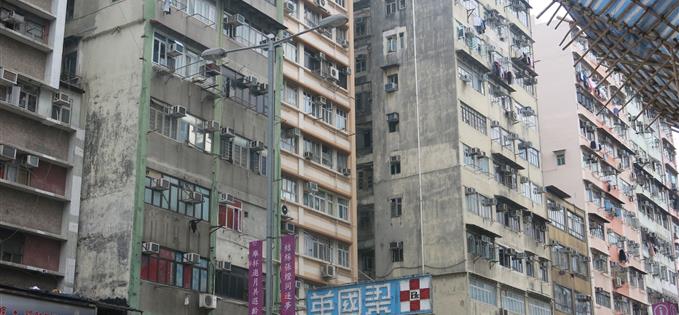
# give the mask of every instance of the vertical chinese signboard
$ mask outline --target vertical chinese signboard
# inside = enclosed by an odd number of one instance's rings
[[[262,277],[262,253],[263,241],[259,240],[251,241],[249,245],[249,254],[248,261],[249,273],[248,294],[249,298],[248,305],[249,315],[260,315],[263,313],[264,299],[264,291]]]
[[[364,283],[328,288],[310,290],[306,292],[307,315],[331,315],[354,314],[362,315],[383,314],[432,314],[431,276],[425,275],[383,281]]]
[[[295,307],[296,303],[295,290],[295,235],[286,235],[281,238],[281,250],[280,281],[280,295],[281,293],[280,315],[295,315]]]
[[[661,302],[652,305],[653,315],[677,315],[677,309],[675,304],[670,302]]]

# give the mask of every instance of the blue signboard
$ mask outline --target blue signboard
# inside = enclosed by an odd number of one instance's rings
[[[357,314],[361,315],[394,314],[432,314],[432,308],[431,275],[426,275],[381,281],[370,282],[334,287],[330,287],[308,290],[306,294],[307,314],[312,315],[340,315]]]

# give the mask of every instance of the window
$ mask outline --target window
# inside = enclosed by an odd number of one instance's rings
[[[497,304],[496,300],[497,290],[495,284],[489,281],[483,280],[477,277],[470,276],[469,282],[470,286],[469,293],[471,298],[476,301],[495,306]]]
[[[334,0],[335,3],[342,7],[346,7],[346,0]]]
[[[399,10],[405,10],[406,8],[406,0],[399,0],[398,2],[399,8],[398,6]]]
[[[486,117],[466,104],[461,102],[461,111],[462,121],[471,126],[485,135],[487,132],[487,121]]]
[[[348,113],[344,109],[340,109],[338,106],[336,109],[336,128],[340,130],[347,130],[347,121]]]
[[[230,271],[218,270],[216,272],[216,288],[215,294],[220,296],[239,300],[243,301],[247,301],[248,283],[248,270],[237,266],[232,266]]]
[[[572,313],[572,302],[573,304],[572,296],[572,292],[570,288],[563,287],[557,284],[554,284],[554,305],[556,310],[569,314]]]
[[[161,247],[159,254],[152,254],[142,253],[141,279],[143,280],[174,286],[201,292],[207,292],[208,270],[208,260],[201,257],[198,263],[194,264],[185,262],[184,252],[175,251]]]
[[[596,289],[595,298],[596,304],[604,307],[609,308],[611,307],[610,294],[609,292],[605,291],[601,288],[598,287],[594,289]]]
[[[390,201],[391,216],[392,218],[396,217],[400,217],[402,214],[402,197],[398,197],[396,198],[391,198]]]
[[[589,224],[590,235],[594,237],[598,238],[602,240],[605,240],[604,227],[603,222],[602,222],[598,220],[594,220],[590,219],[590,226]]]
[[[566,161],[565,151],[556,151],[555,153],[557,166],[558,165],[565,165]]]
[[[392,242],[390,243],[392,258],[392,262],[403,262],[404,260],[403,243],[404,242],[401,241],[397,242]]]
[[[544,259],[541,258],[539,264],[541,279],[542,281],[547,282],[549,281],[549,264],[548,260]]]
[[[565,208],[558,204],[554,201],[548,198],[547,202],[548,212],[548,216],[551,221],[553,226],[562,230],[566,230],[565,221]]]
[[[340,243],[337,243],[337,259],[336,263],[341,266],[349,268],[348,267],[350,266],[349,253],[349,245]]]
[[[397,36],[395,35],[391,35],[386,38],[387,42],[387,52],[389,53],[398,51],[397,50]]]
[[[293,128],[287,128],[282,130],[281,135],[281,149],[287,151],[291,153],[297,153],[298,137],[295,133],[299,133],[299,129]]]
[[[388,83],[392,83],[398,85],[398,74],[392,74],[387,76],[387,81]]]
[[[17,85],[20,87],[19,100],[18,106],[22,108],[32,112],[36,112],[38,104],[39,94],[40,96],[40,91],[39,87],[27,84],[21,82]]]
[[[585,239],[584,238],[584,223],[583,218],[569,211],[567,211],[568,223],[568,232],[573,236],[581,240]]]
[[[588,300],[586,295],[580,294],[576,292],[575,295],[576,299],[575,300],[575,315],[590,315],[592,314],[591,307],[591,302],[589,301]]]
[[[159,174],[154,177],[147,176],[145,180],[145,186],[144,199],[145,203],[161,208],[173,211],[191,217],[204,220],[209,220],[210,202],[210,190],[206,188],[166,175]],[[156,178],[162,178],[169,180],[170,184],[170,189],[166,190],[156,190],[152,189],[152,181]],[[202,201],[193,196],[193,199],[190,199],[189,192],[196,192],[201,194]]]
[[[525,314],[525,308],[524,295],[521,293],[508,290],[503,292],[502,301],[502,308],[513,314]]]
[[[354,22],[355,24],[355,28],[354,32],[356,37],[363,36],[368,34],[368,18],[366,17],[357,17]]]
[[[467,231],[467,245],[468,253],[474,256],[480,257],[489,260],[495,260],[496,255],[495,250],[495,245],[493,237],[480,232],[472,231]]]
[[[550,315],[552,314],[551,307],[550,303],[529,298],[528,303],[528,314],[531,315]]]
[[[478,71],[472,70],[472,68],[466,65],[463,65],[462,62],[458,62],[458,74],[461,79],[465,82],[464,80],[468,80],[472,87],[473,89],[482,94],[485,94],[484,82],[483,75]]]
[[[388,16],[396,14],[397,6],[396,0],[385,0],[385,7],[386,15]]]
[[[297,184],[296,180],[285,176],[283,176],[281,180],[281,190],[282,198],[287,201],[296,202],[298,201],[298,193]]]
[[[392,156],[390,162],[390,171],[391,175],[396,175],[401,173],[401,165],[400,156]]]
[[[485,218],[492,219],[492,205],[495,201],[491,198],[489,198],[477,193],[473,193],[471,194],[465,194],[465,202],[467,211],[478,215]]]
[[[528,160],[530,164],[536,167],[540,167],[540,158],[539,151],[534,148],[530,147],[532,148],[528,148]]]
[[[238,207],[230,205],[220,204],[219,207],[219,225],[235,231],[242,232],[242,226],[243,212],[240,206],[240,202],[241,201],[237,202]]]
[[[338,209],[338,218],[345,220],[349,220],[349,200],[342,198],[338,197],[337,199]]]
[[[355,69],[357,73],[361,73],[362,72],[367,71],[367,55],[363,54],[358,54],[355,61]]]
[[[325,213],[329,215],[334,216],[334,211],[333,196],[323,190],[311,191],[305,189],[304,196],[304,205],[312,209]]]
[[[304,232],[304,254],[308,256],[328,262],[333,263],[333,254],[334,242],[324,237],[315,235],[308,232]]]
[[[68,124],[70,123],[70,115],[71,111],[70,104],[61,105],[53,104],[52,106],[52,110],[51,117],[56,120]]]
[[[283,85],[282,96],[282,101],[287,104],[296,107],[298,107],[298,97],[299,93],[297,88],[293,86],[287,81],[285,81]]]
[[[237,166],[247,169],[250,161],[250,150],[249,148],[250,140],[239,136],[236,136],[232,138],[222,138],[221,156],[227,161]]]
[[[359,191],[368,191],[373,189],[373,172],[372,165],[368,166],[362,166],[357,169],[358,177],[357,183]]]

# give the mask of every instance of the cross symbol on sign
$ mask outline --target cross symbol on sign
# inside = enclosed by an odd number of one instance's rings
[[[412,279],[401,281],[400,295],[401,311],[404,312],[410,312],[431,309],[430,290],[428,280],[426,283],[422,283],[419,278],[415,279]]]

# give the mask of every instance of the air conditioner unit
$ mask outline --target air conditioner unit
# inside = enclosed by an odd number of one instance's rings
[[[580,302],[587,302],[591,301],[591,296],[586,295],[582,294],[577,294],[576,296],[576,300]]]
[[[170,110],[169,115],[174,118],[181,118],[186,116],[187,112],[187,111],[186,107],[175,105],[177,106],[172,106]]]
[[[490,128],[498,127],[500,126],[500,122],[496,120],[492,120],[490,126],[492,127]]]
[[[183,55],[184,51],[184,46],[178,43],[171,43],[168,47],[166,55],[173,58],[178,56]]]
[[[5,10],[7,9],[0,11],[0,21],[3,22],[16,24],[20,24],[24,23],[24,16],[20,14],[13,10]]]
[[[345,176],[350,176],[351,174],[351,169],[349,168],[341,168],[340,171],[341,174]]]
[[[294,235],[295,234],[296,226],[293,224],[289,222],[284,222],[282,228],[282,232],[290,235]]]
[[[306,182],[304,186],[304,189],[305,191],[316,192],[319,190],[318,184],[313,182]]]
[[[505,115],[508,119],[512,121],[516,121],[518,120],[518,116],[517,113],[511,110],[507,111],[505,111]]]
[[[203,201],[203,196],[201,193],[193,191],[187,190],[183,190],[182,192],[182,196],[181,201],[187,203],[191,204],[195,204],[202,203]]]
[[[399,122],[399,113],[395,112],[392,112],[387,114],[387,122],[390,123],[394,123]]]
[[[66,106],[70,106],[71,102],[71,99],[69,95],[64,93],[58,92],[57,92],[53,94],[53,104],[58,105]]]
[[[160,250],[160,246],[158,243],[150,242],[143,242],[142,245],[142,249],[143,253],[156,254],[158,254]]]
[[[470,75],[468,74],[460,74],[460,80],[464,83],[470,83],[472,79]]]
[[[327,58],[326,54],[323,52],[319,52],[318,54],[318,58],[321,60],[326,60]]]
[[[239,26],[245,24],[245,18],[243,15],[239,14],[235,14],[233,15],[229,15],[224,18],[226,24],[233,26]]]
[[[225,261],[217,261],[216,268],[219,270],[226,271],[230,271],[232,270],[232,266],[231,262]]]
[[[303,155],[304,159],[311,160],[312,160],[314,155],[313,156],[313,152],[307,151],[303,153]]]
[[[386,84],[385,85],[385,91],[388,92],[394,92],[398,90],[398,84],[394,82],[390,82]]]
[[[327,1],[325,0],[316,0],[314,1],[317,6],[322,9],[327,10]]]
[[[482,153],[481,149],[477,147],[474,147],[470,149],[469,154],[472,156],[478,156],[482,155]]]
[[[534,190],[533,190],[535,194],[541,194],[545,192],[543,187],[535,187]]]
[[[301,131],[299,128],[294,127],[289,129],[288,128],[287,133],[288,137],[300,137],[302,136]]]
[[[321,276],[325,279],[332,279],[336,278],[336,266],[327,264],[321,267]]]
[[[259,152],[265,150],[265,146],[263,142],[262,141],[254,140],[252,141],[250,141],[249,146],[250,149]]]
[[[170,189],[171,185],[170,181],[168,179],[164,178],[152,178],[151,181],[150,185],[150,189],[156,191],[165,191]]]
[[[17,84],[18,80],[18,73],[14,72],[2,67],[0,67],[0,85],[7,86],[12,86]]]
[[[339,69],[333,66],[331,66],[330,69],[330,77],[334,80],[339,81]]]
[[[523,252],[518,252],[515,254],[515,258],[518,259],[526,259],[528,257],[527,253]]]
[[[472,187],[465,187],[465,195],[469,195],[476,194],[476,189]]]
[[[400,162],[401,158],[400,160],[400,156],[396,155],[397,156],[391,156],[390,158],[390,162]]]
[[[403,248],[403,242],[390,242],[389,248],[392,250],[395,249],[399,249]]]
[[[505,252],[506,254],[507,255],[512,256],[516,256],[517,253],[515,249],[511,248],[506,248]]]
[[[269,85],[266,83],[259,83],[251,90],[254,95],[264,95],[268,93],[268,91]]]
[[[295,12],[297,8],[296,3],[291,1],[286,1],[285,4],[284,9],[286,13],[290,14]]]
[[[302,281],[298,280],[296,280],[295,283],[295,288],[297,289],[302,288]]]
[[[621,278],[614,278],[613,280],[613,284],[614,288],[621,288],[623,285],[624,284]]]
[[[231,203],[236,201],[236,199],[233,195],[226,193],[219,193],[219,203],[223,204],[226,203]]]
[[[525,150],[531,147],[532,147],[532,142],[528,141],[523,141],[518,144],[518,148],[521,150]]]
[[[484,199],[482,203],[483,206],[495,206],[497,203],[497,199],[493,198],[486,198],[488,199]]]
[[[501,165],[500,168],[500,172],[505,173],[512,173],[514,170],[511,166],[507,165]]]
[[[236,86],[237,86],[241,88],[247,88],[256,85],[258,80],[255,76],[244,76],[237,79],[236,80]]]
[[[26,155],[23,160],[22,163],[23,166],[27,168],[37,168],[39,165],[39,157],[32,155]]]
[[[350,44],[348,40],[344,40],[340,42],[340,45],[344,48],[349,48]]]
[[[218,299],[216,295],[215,295],[203,293],[199,294],[199,307],[202,309],[208,309],[213,310],[217,308],[217,301]]]
[[[523,184],[528,182],[529,180],[530,179],[526,176],[520,176],[520,183]]]
[[[219,122],[212,120],[208,120],[203,122],[202,130],[206,132],[210,132],[221,131]]]
[[[198,264],[200,261],[200,255],[197,253],[184,253],[183,256],[183,261],[184,263],[193,264]]]
[[[212,62],[204,65],[200,67],[200,73],[207,77],[213,77],[217,76],[221,74],[221,66],[216,63]]]
[[[8,145],[0,144],[0,160],[14,160],[16,159],[17,149],[14,147]]]
[[[234,138],[235,136],[235,132],[233,128],[226,127],[222,127],[224,128],[221,128],[221,136],[225,138]]]

